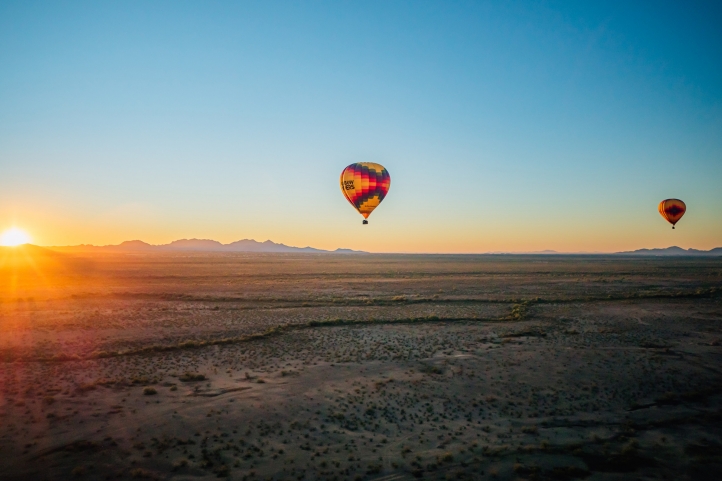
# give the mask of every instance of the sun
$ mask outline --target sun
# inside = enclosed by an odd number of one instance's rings
[[[31,240],[30,236],[22,230],[15,227],[12,227],[0,235],[0,246],[16,246],[29,243]]]

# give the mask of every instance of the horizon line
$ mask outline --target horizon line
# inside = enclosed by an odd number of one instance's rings
[[[49,249],[58,248],[80,248],[84,247],[99,248],[120,247],[123,243],[134,242],[141,242],[150,247],[165,247],[179,241],[207,241],[226,246],[243,241],[250,241],[258,244],[271,243],[277,246],[281,246],[299,250],[308,249],[316,250],[318,254],[332,254],[339,250],[362,254],[399,255],[493,255],[497,256],[512,255],[559,256],[588,255],[626,255],[637,254],[642,255],[646,252],[668,251],[672,249],[678,249],[686,253],[692,254],[696,252],[703,253],[713,252],[722,247],[718,247],[707,250],[690,248],[686,249],[678,246],[672,246],[661,248],[644,248],[628,251],[557,251],[548,249],[537,251],[504,251],[470,252],[432,252],[428,251],[422,252],[394,251],[372,252],[346,248],[338,248],[334,250],[321,249],[309,246],[303,247],[290,246],[282,243],[277,243],[269,239],[265,241],[257,241],[253,239],[243,239],[226,244],[212,239],[203,239],[193,238],[191,239],[178,239],[166,244],[152,244],[136,239],[115,244],[98,245],[92,244],[60,245],[42,245],[30,243],[21,244],[16,246],[0,246],[1,247],[15,247],[30,246]],[[295,252],[269,252],[247,251],[228,251],[227,253],[290,254]],[[210,250],[198,249],[178,249],[179,252],[215,252]],[[312,254],[315,252],[297,252],[301,254]]]

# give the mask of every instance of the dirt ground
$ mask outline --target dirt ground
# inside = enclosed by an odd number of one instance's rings
[[[611,480],[623,479],[718,480],[722,466],[722,258],[662,258],[583,256],[487,256],[188,254],[69,254],[28,247],[0,250],[0,479],[235,479],[258,480],[566,479]]]

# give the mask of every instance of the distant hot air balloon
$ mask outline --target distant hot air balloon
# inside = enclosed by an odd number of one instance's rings
[[[379,164],[366,162],[352,164],[345,168],[342,173],[340,179],[341,190],[347,199],[354,207],[364,217],[363,224],[368,224],[367,218],[386,196],[390,186],[390,176],[387,170]]]
[[[668,199],[661,201],[658,207],[659,212],[670,224],[671,222],[673,230],[675,225],[682,217],[686,211],[686,206],[684,202],[678,199]]]

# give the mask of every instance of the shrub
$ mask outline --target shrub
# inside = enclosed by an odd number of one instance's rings
[[[627,444],[622,447],[621,454],[624,455],[629,456],[634,455],[637,453],[639,446],[639,442],[635,439],[631,439]]]
[[[71,471],[72,475],[77,476],[81,476],[85,474],[86,474],[87,470],[84,466],[77,466]]]
[[[149,479],[158,480],[162,478],[156,473],[152,471],[141,468],[135,468],[130,471],[131,478],[145,479]]]
[[[215,474],[220,478],[225,477],[229,477],[230,475],[230,469],[227,465],[224,465],[220,466],[214,470]]]

